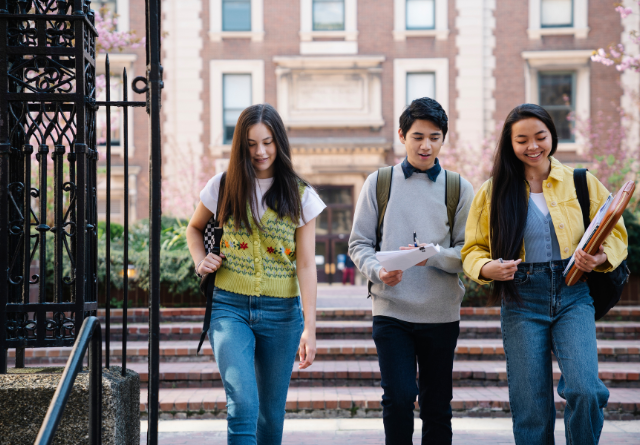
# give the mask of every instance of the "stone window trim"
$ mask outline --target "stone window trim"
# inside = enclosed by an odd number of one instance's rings
[[[129,82],[127,86],[128,96],[131,100],[136,100],[135,97],[136,96],[131,88],[131,81],[136,77],[134,69],[134,64],[137,59],[137,54],[116,53],[109,54],[110,68],[112,75],[122,76],[123,68],[127,68],[127,75]],[[129,144],[128,150],[129,154],[129,159],[133,157],[135,152],[134,137],[134,114],[131,109],[129,112],[128,126],[129,132],[128,136]],[[98,54],[96,62],[96,75],[104,75],[106,54]],[[111,149],[112,156],[123,156],[124,149],[124,145],[116,145],[112,144]],[[120,121],[123,122],[124,116],[123,109],[119,107],[111,107],[111,114],[120,113],[121,118]],[[106,145],[101,145],[101,150],[106,150]],[[123,136],[119,140],[124,141]],[[117,88],[123,87],[118,84]]]
[[[321,56],[317,57],[295,56],[277,56],[272,59],[276,66],[277,100],[277,108],[287,128],[367,128],[378,129],[385,125],[382,115],[382,86],[381,79],[384,56]],[[317,97],[322,97],[327,101],[323,103],[315,102]],[[333,91],[321,91],[329,85],[333,86]],[[342,94],[341,99],[334,98],[336,94]],[[340,88],[344,89],[342,93],[336,93]]]
[[[525,51],[521,53],[525,63],[525,103],[538,104],[539,97],[538,73],[546,71],[574,71],[576,76],[575,87],[575,114],[578,119],[585,120],[590,117],[590,88],[590,60],[593,50],[560,50],[556,51]],[[576,133],[575,142],[562,142],[558,144],[558,151],[582,153],[585,141]]]
[[[300,0],[300,20],[301,26],[299,34],[301,42],[311,42],[316,38],[324,38],[342,39],[345,41],[357,41],[358,36],[357,25],[357,0],[344,0],[345,6],[345,14],[344,18],[345,22],[345,29],[338,31],[324,31],[320,30],[316,31],[313,30],[313,0]]]
[[[448,0],[435,0],[435,29],[415,30],[406,30],[406,0],[394,0],[394,25],[393,36],[395,41],[404,41],[409,37],[434,37],[438,40],[447,40],[449,35],[448,22]]]
[[[111,201],[113,203],[119,201],[120,212],[115,213],[112,204],[111,221],[122,224],[124,223],[124,166],[115,164],[112,168],[112,178]],[[137,183],[138,175],[142,170],[141,166],[133,165],[129,165],[129,222],[132,223],[137,220]],[[106,202],[106,175],[100,172],[97,179],[97,187],[98,201]],[[98,218],[101,222],[106,219],[106,212],[98,212]]]
[[[406,81],[408,73],[415,72],[433,72],[435,75],[435,95],[434,99],[440,103],[447,114],[449,114],[449,58],[411,58],[409,59],[394,59],[394,78],[393,82],[394,94],[394,117],[393,126],[395,129],[399,128],[399,119],[406,106],[407,89]],[[405,147],[398,139],[396,131],[393,132],[394,141],[393,145],[396,156],[404,156],[405,152]]]
[[[230,153],[231,145],[223,143],[223,134],[224,130],[223,121],[223,74],[251,74],[252,78],[252,104],[257,104],[264,103],[265,99],[265,83],[264,60],[248,60],[236,59],[234,60],[210,60],[210,94],[210,150],[212,155],[220,157],[225,153]]]
[[[588,26],[588,0],[573,0],[573,26],[569,27],[565,26],[551,27],[542,27],[541,20],[541,4],[542,0],[529,0],[529,27],[527,31],[530,40],[540,40],[542,36],[555,35],[572,35],[576,38],[583,39],[587,38],[590,30]]]
[[[263,11],[264,7],[263,0],[251,0],[251,31],[222,31],[222,0],[209,0],[210,22],[209,36],[211,41],[216,42],[220,42],[226,39],[250,39],[254,42],[260,42],[264,40],[264,24]]]

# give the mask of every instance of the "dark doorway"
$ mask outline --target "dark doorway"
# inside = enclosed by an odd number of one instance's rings
[[[316,221],[316,262],[318,273],[318,281],[331,283],[342,282],[342,273],[348,247],[348,242],[353,220],[354,203],[352,186],[318,186],[317,191],[327,207],[318,217]]]

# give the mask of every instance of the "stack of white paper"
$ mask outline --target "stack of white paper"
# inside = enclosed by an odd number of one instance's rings
[[[408,250],[389,251],[377,252],[376,257],[381,264],[387,271],[406,270],[419,263],[435,255],[440,252],[440,245],[427,244],[429,245]]]
[[[587,245],[599,227],[601,223],[603,218],[607,211],[610,205],[613,200],[613,196],[610,194],[607,200],[599,210],[598,212],[591,222],[588,228],[586,229],[584,234],[578,245],[578,249],[584,250]],[[570,259],[569,263],[563,273],[563,277],[567,275],[572,267],[575,261],[575,251]]]

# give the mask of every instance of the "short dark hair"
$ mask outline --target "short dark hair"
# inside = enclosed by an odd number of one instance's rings
[[[426,120],[432,122],[443,132],[443,142],[448,130],[448,118],[446,113],[440,103],[433,99],[426,97],[413,100],[409,106],[404,110],[399,120],[399,125],[403,135],[406,136],[411,127],[416,120]]]

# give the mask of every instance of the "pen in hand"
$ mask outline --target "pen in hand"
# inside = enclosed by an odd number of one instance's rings
[[[419,242],[416,235],[416,233],[414,230],[413,235],[414,247],[418,247],[418,244]]]

